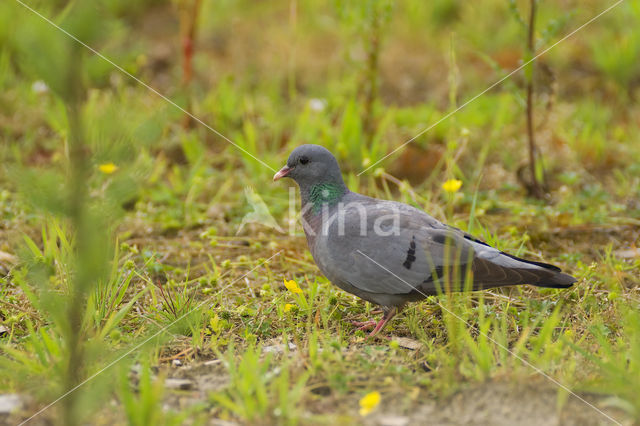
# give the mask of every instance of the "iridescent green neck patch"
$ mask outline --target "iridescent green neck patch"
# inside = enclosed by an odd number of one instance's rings
[[[330,206],[336,204],[346,192],[346,188],[342,185],[331,183],[320,183],[312,186],[309,192],[309,200],[312,204],[314,213],[320,212],[323,204],[327,204]]]

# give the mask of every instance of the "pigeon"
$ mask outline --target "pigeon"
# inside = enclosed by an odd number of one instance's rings
[[[274,181],[287,177],[293,179],[299,187],[301,199],[301,218],[309,249],[320,271],[336,286],[367,301],[380,306],[384,316],[379,321],[353,322],[362,329],[373,328],[369,336],[375,336],[407,303],[421,300],[429,296],[455,291],[472,291],[505,286],[526,284],[549,288],[569,288],[577,280],[553,265],[524,259],[503,252],[459,229],[442,223],[418,208],[398,202],[372,198],[349,190],[344,181],[337,160],[330,151],[319,145],[305,144],[294,149],[283,167],[273,177]]]

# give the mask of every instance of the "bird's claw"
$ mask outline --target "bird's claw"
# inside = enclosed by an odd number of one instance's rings
[[[377,323],[376,321],[372,320],[362,322],[358,321],[352,321],[351,324],[358,328],[356,329],[358,330],[369,330],[376,327]]]

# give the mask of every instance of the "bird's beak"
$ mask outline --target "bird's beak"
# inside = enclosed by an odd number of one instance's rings
[[[285,166],[276,173],[273,178],[273,181],[276,181],[286,176],[291,172],[292,168],[289,167],[285,165]]]

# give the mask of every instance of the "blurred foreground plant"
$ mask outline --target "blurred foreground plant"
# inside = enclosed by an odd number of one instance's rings
[[[585,348],[569,342],[570,345],[598,368],[600,374],[587,385],[589,389],[595,392],[612,395],[607,400],[607,405],[619,408],[631,415],[636,421],[640,421],[640,399],[638,395],[639,386],[638,381],[640,374],[640,315],[634,307],[625,307],[623,316],[621,333],[613,340],[608,335],[608,329],[604,325],[591,327],[590,332],[595,339],[599,347],[597,351]]]
[[[229,386],[225,389],[211,394],[210,399],[216,407],[234,415],[249,423],[298,424],[302,412],[300,402],[306,392],[305,386],[309,378],[309,373],[293,374],[294,369],[287,357],[288,349],[288,340],[283,336],[284,355],[281,360],[275,360],[273,355],[270,351],[263,356],[264,348],[258,345],[252,344],[242,353],[237,353],[232,343],[229,347],[226,354],[219,356],[224,362],[230,377]]]
[[[69,425],[81,424],[95,406],[105,401],[96,385],[109,380],[107,375],[90,384],[92,390],[74,391],[102,365],[97,361],[105,355],[103,340],[122,318],[137,297],[121,308],[132,274],[119,275],[117,250],[112,269],[108,264],[113,245],[112,231],[123,201],[129,193],[130,181],[113,162],[100,157],[122,164],[115,156],[126,153],[127,147],[118,151],[110,140],[100,140],[94,129],[85,126],[86,116],[90,113],[87,84],[91,67],[85,61],[96,61],[95,57],[85,58],[84,47],[33,15],[20,16],[26,21],[15,40],[20,66],[26,74],[42,80],[52,91],[63,115],[58,132],[65,145],[65,154],[60,169],[39,170],[16,168],[12,174],[24,197],[43,221],[42,251],[34,240],[26,236],[22,268],[13,277],[44,318],[45,326],[36,331],[31,322],[29,334],[21,346],[7,345],[3,350],[10,356],[1,361],[20,386],[37,388],[39,396],[54,399],[61,396],[62,415],[58,423]],[[73,2],[53,20],[68,32],[89,45],[96,45],[106,34],[98,5],[92,2]]]

